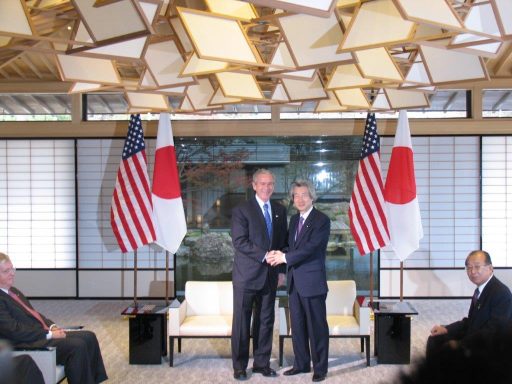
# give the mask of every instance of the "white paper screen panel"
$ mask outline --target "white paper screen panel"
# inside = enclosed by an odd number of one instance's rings
[[[327,95],[317,75],[311,80],[298,80],[282,78],[282,82],[287,93],[287,94],[291,101],[299,101],[309,99],[314,99],[327,98]]]
[[[216,73],[216,77],[220,85],[224,95],[227,97],[234,97],[252,99],[265,99],[254,76],[254,75],[248,73],[226,72]]]
[[[2,0],[0,3],[0,34],[4,32],[23,35],[32,35],[32,29],[25,13],[25,10],[20,0]]]
[[[425,107],[429,107],[429,103],[428,99],[424,93],[420,91],[411,91],[388,88],[384,90],[389,101],[391,108],[396,109]]]
[[[329,89],[339,89],[346,88],[361,87],[366,86],[372,83],[372,79],[367,79],[362,77],[360,72],[355,64],[338,65],[328,82],[326,88]]]
[[[212,98],[214,94],[214,90],[209,80],[205,78],[206,79],[198,79],[197,84],[192,85],[187,88],[187,95],[190,102],[194,110],[210,109],[215,108],[209,105],[209,103]]]
[[[131,0],[116,2],[99,7],[93,7],[94,3],[89,0],[72,0],[78,9],[80,14],[87,26],[89,31],[96,41],[102,41],[134,33],[142,33],[148,30],[137,8]]]
[[[168,96],[154,93],[130,92],[126,92],[126,96],[129,104],[131,108],[136,108],[139,110],[159,110],[166,111],[169,109]]]
[[[56,55],[63,80],[68,81],[75,81],[106,84],[120,84],[120,80],[119,75],[112,61],[107,59],[84,57],[58,54]]]
[[[377,48],[357,51],[353,53],[357,58],[359,67],[364,77],[368,78],[381,79],[397,82],[403,81],[402,75],[395,64],[393,60],[385,48],[381,47]]]
[[[252,19],[258,17],[258,16],[253,7],[250,3],[245,3],[241,1],[231,0],[224,0],[220,1],[216,0],[204,0],[211,12],[240,19],[248,22]]]
[[[482,137],[482,247],[491,254],[494,267],[512,266],[512,137],[500,136]]]
[[[278,20],[281,27],[291,54],[295,61],[296,65],[301,67],[318,65],[324,63],[348,61],[352,60],[352,56],[348,53],[337,53],[336,50],[343,36],[343,33],[334,12],[329,18],[324,18],[301,14],[283,17]]]
[[[189,76],[205,74],[217,72],[226,70],[228,68],[229,64],[225,62],[219,61],[200,59],[195,52],[192,52],[181,72],[181,76]]]
[[[179,14],[186,30],[192,42],[199,57],[204,59],[225,61],[237,63],[258,65],[262,63],[257,53],[251,46],[239,22],[229,18],[225,18],[199,11],[188,9],[178,8]]]
[[[434,84],[453,82],[457,81],[483,79],[488,79],[483,62],[481,58],[477,56],[469,54],[441,48],[422,45],[421,52],[427,69]]]
[[[180,77],[180,73],[185,63],[174,41],[173,40],[170,40],[148,45],[144,58],[153,77],[159,86],[167,86],[189,84],[194,82],[193,78],[189,77]]]
[[[361,5],[361,7],[353,18],[338,50],[349,50],[386,45],[406,40],[413,34],[415,22],[405,21],[391,0],[375,0],[377,1],[366,2]]]
[[[75,159],[74,140],[0,140],[0,203],[0,249],[11,257],[16,267],[21,268],[74,268],[76,264],[76,256]]]
[[[117,43],[105,45],[100,47],[87,50],[82,52],[82,55],[95,55],[111,57],[113,56],[117,57],[132,58],[137,59],[141,58],[144,47],[146,43],[147,37],[141,37]]]
[[[413,137],[412,141],[418,197],[424,233],[424,237],[420,242],[420,248],[407,258],[404,262],[405,268],[443,268],[464,267],[464,261],[469,251],[480,247],[480,138],[475,136],[457,137]],[[394,137],[382,137],[381,142],[381,161],[383,178],[387,175]],[[381,267],[399,268],[401,262],[390,252],[381,251]]]
[[[499,17],[503,27],[503,33],[506,35],[512,35],[512,2],[509,0],[494,0],[494,2],[498,11]]]
[[[452,9],[445,0],[431,0],[427,1],[407,0],[396,0],[396,2],[405,14],[405,18],[411,21],[416,21],[422,23],[428,23],[436,25],[460,30],[463,26],[460,20]]]

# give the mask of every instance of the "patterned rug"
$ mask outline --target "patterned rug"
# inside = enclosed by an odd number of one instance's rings
[[[167,358],[162,358],[162,365],[129,365],[128,360],[128,319],[121,316],[121,312],[129,305],[130,301],[80,300],[33,300],[34,307],[59,324],[80,324],[97,333],[109,377],[108,383],[118,384],[203,383],[213,384],[217,383],[236,382],[232,376],[229,339],[187,339],[182,342],[182,353],[178,354],[176,346],[174,357],[174,368],[169,367]],[[388,365],[378,364],[373,354],[373,331],[372,329],[371,346],[371,366],[367,368],[364,354],[360,353],[360,345],[358,339],[330,339],[329,370],[326,382],[350,384],[354,383],[395,383],[397,376],[402,369],[409,369],[409,365]],[[466,314],[469,307],[469,300],[411,300],[410,302],[420,314],[413,317],[411,328],[411,358],[413,362],[424,355],[426,341],[431,327],[435,324],[446,324],[460,319]],[[293,364],[292,344],[290,338],[285,341],[285,360],[282,368],[278,367],[278,348],[277,317],[274,335],[274,344],[271,365],[280,375],[276,378],[265,378],[258,374],[252,375],[249,368],[248,373],[250,383],[311,383],[311,374],[304,374],[291,377],[286,377],[281,374]],[[249,367],[253,364],[250,360]]]

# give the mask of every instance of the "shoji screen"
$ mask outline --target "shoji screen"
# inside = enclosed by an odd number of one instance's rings
[[[420,244],[420,249],[415,252],[405,261],[404,266],[411,268],[441,268],[462,267],[468,251],[480,248],[480,142],[478,137],[412,137],[414,154],[417,188],[424,232],[424,237]],[[381,138],[381,152],[383,176],[386,177],[394,137]],[[381,251],[381,267],[399,267],[399,261],[392,252]]]
[[[512,266],[512,137],[482,137],[482,236],[483,248],[489,251],[495,266],[506,267]]]
[[[75,177],[74,140],[1,140],[0,145],[0,250],[9,254],[18,268],[76,268]]]

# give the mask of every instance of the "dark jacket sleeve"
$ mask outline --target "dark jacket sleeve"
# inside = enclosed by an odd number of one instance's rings
[[[34,342],[46,340],[47,331],[44,330],[38,321],[28,314],[6,294],[2,292],[2,297],[0,297],[0,338],[4,338],[8,340],[14,345],[35,343]],[[44,321],[49,325],[53,324],[50,320],[43,317]]]

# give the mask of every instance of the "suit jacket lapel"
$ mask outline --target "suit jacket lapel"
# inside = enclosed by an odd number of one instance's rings
[[[259,224],[260,228],[260,231],[263,231],[266,235],[267,239],[268,237],[268,233],[266,223],[263,214],[262,210],[257,201],[255,195],[252,199],[252,208],[253,206],[255,216],[258,217]],[[272,205],[270,202],[271,206],[272,214],[273,215],[275,211],[272,207]],[[272,239],[268,239],[271,247],[272,244]]]

